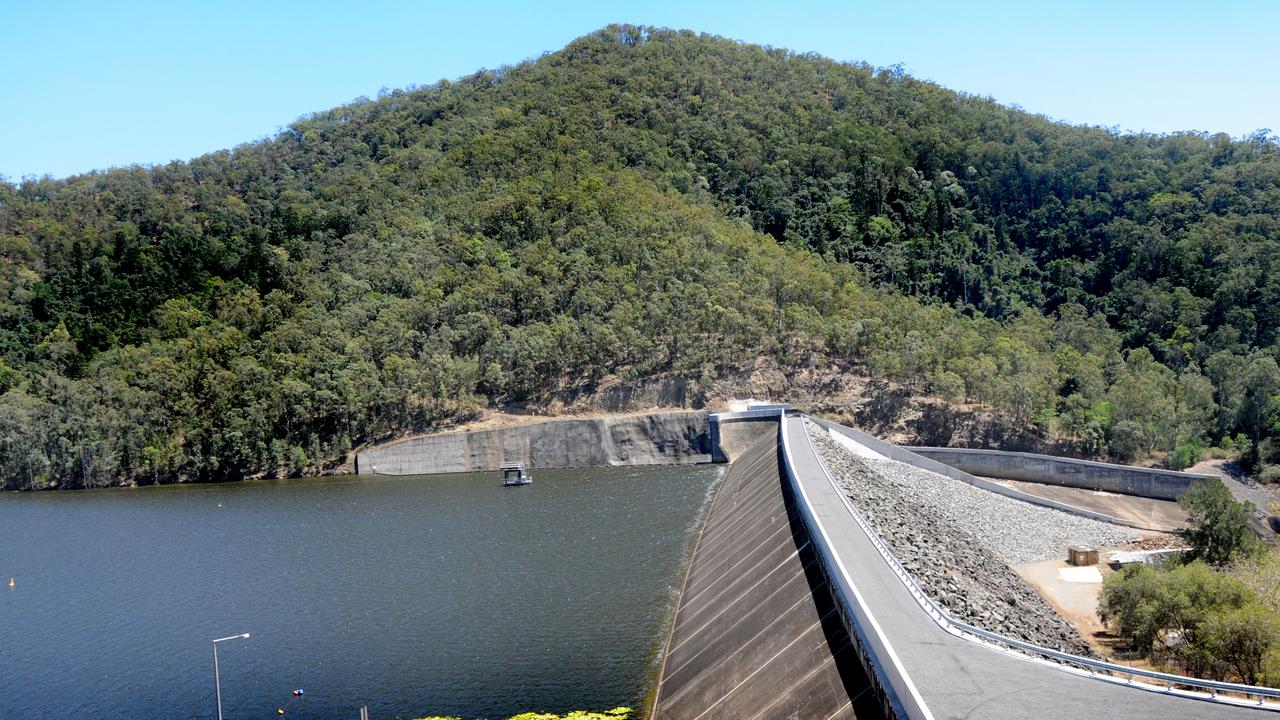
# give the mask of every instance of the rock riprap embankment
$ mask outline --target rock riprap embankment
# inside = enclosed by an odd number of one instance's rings
[[[1018,501],[946,477],[894,461],[862,459],[835,442],[824,428],[809,424],[808,430],[820,455],[853,502],[930,597],[959,620],[1040,645],[1079,654],[1094,655],[1084,637],[1005,563],[1027,563],[1064,555],[1069,544],[1115,545],[1138,537],[1127,529]]]

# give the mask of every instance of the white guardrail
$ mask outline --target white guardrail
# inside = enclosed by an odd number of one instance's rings
[[[933,621],[949,634],[1064,671],[1145,690],[1234,705],[1280,711],[1280,704],[1271,701],[1280,700],[1280,689],[1207,680],[1124,666],[1047,648],[1006,636],[959,621],[935,603],[920,587],[857,508],[852,504],[805,432],[806,442],[848,511],[919,605]],[[807,419],[783,417],[782,422],[783,451],[790,469],[789,448],[785,442],[785,423],[793,419]]]

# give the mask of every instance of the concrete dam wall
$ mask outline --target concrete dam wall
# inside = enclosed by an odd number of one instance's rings
[[[1158,469],[1143,468],[1027,453],[979,449],[914,447],[910,451],[924,457],[977,476],[1027,481],[1110,492],[1164,500],[1175,500],[1196,481],[1206,476]]]
[[[712,461],[712,444],[707,411],[678,411],[615,417],[555,420],[508,427],[420,436],[364,450],[357,454],[356,471],[360,474],[432,474],[496,470],[503,461],[522,461],[532,468],[704,463]]]
[[[876,691],[866,692],[870,683],[836,605],[807,529],[803,525],[782,473],[777,443],[778,417],[768,420],[745,419],[724,425],[739,446],[753,436],[756,442],[737,453],[717,490],[695,546],[665,649],[650,718],[662,720],[753,718],[763,720],[884,718]]]

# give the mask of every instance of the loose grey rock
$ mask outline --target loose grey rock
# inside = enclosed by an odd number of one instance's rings
[[[1043,646],[1087,656],[1096,656],[1079,632],[1008,566],[1063,556],[1069,544],[1116,545],[1139,537],[1129,529],[1018,501],[956,480],[895,461],[862,459],[833,440],[825,429],[810,423],[807,428],[821,457],[850,498],[928,595],[961,621]]]

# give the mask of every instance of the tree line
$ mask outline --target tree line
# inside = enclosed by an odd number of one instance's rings
[[[467,418],[485,406],[544,400],[553,391],[670,373],[707,383],[764,356],[787,368],[837,366],[960,401],[980,403],[1081,455],[1126,461],[1152,457],[1183,467],[1216,445],[1263,467],[1280,461],[1280,371],[1276,359],[1280,147],[1272,136],[1134,135],[1064,125],[884,70],[678,31],[613,25],[538,60],[366,99],[304,118],[270,139],[179,163],[0,183],[0,471],[7,489],[319,472],[364,442]]]

